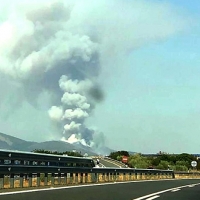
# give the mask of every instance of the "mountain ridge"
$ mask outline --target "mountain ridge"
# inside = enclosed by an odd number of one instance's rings
[[[96,155],[101,154],[106,155],[115,150],[110,149],[107,147],[102,147],[97,150],[94,149],[88,146],[84,146],[84,145],[78,143],[74,144],[69,143],[62,141],[48,141],[38,142],[28,141],[12,136],[0,132],[0,149],[26,151],[30,152],[36,149],[42,149],[52,151],[57,151],[61,152],[70,151],[75,151],[80,152],[83,156],[86,152],[89,156],[94,155]]]

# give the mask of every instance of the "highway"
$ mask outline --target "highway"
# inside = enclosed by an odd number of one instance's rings
[[[178,180],[140,181],[136,181],[120,183],[111,183],[91,185],[73,186],[60,187],[41,189],[37,190],[37,189],[18,191],[9,193],[3,192],[0,193],[0,200],[34,200],[38,199],[59,200],[67,199],[68,200],[127,200],[151,200],[155,199],[160,200],[167,200],[171,199],[182,200],[200,200],[200,179],[186,179],[184,180]]]
[[[122,165],[120,166],[121,165],[117,163],[112,161],[112,160],[105,159],[101,158],[99,158],[100,162],[101,163],[97,166],[102,167],[113,167],[118,168],[122,167]],[[94,160],[96,164],[96,157]]]

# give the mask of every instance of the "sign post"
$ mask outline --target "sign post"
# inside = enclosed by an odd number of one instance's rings
[[[192,161],[191,164],[191,165],[194,169],[197,165],[197,161]]]
[[[125,163],[129,162],[128,161],[128,157],[127,156],[123,156],[122,158],[122,162]]]
[[[192,160],[191,165],[193,168],[194,169],[197,165],[197,161],[193,161]],[[193,174],[194,176],[194,171]]]

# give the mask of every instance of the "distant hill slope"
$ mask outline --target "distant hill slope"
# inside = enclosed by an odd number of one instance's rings
[[[76,150],[76,151],[81,153],[82,155],[86,153],[89,155],[95,155],[97,154],[90,149],[92,148],[88,149],[87,150],[87,146],[84,150],[84,147],[80,146],[75,146],[72,144],[61,141],[46,141],[44,142],[33,144],[26,148],[27,151],[31,151],[35,149],[43,149],[53,151],[63,152],[67,151],[71,151]]]
[[[3,149],[19,150],[24,150],[29,146],[34,144],[37,142],[31,142],[27,141],[11,136],[10,136],[6,134],[0,133],[0,148]]]
[[[0,149],[16,150],[23,151],[32,151],[36,149],[42,149],[46,150],[63,152],[67,151],[71,151],[76,150],[77,152],[81,152],[81,154],[85,154],[86,153],[89,155],[95,155],[100,154],[100,152],[104,154],[108,154],[112,151],[115,151],[105,147],[98,149],[98,151],[87,146],[85,146],[79,143],[71,144],[66,142],[60,141],[55,141],[35,142],[27,141],[2,133],[0,133]]]

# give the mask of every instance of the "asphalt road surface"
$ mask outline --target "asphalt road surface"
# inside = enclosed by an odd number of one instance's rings
[[[18,193],[0,193],[0,200],[40,200],[44,199],[53,200],[61,200],[65,199],[70,200],[151,200],[155,199],[160,200],[200,200],[200,179],[189,179],[187,180],[170,180],[148,181],[139,181],[122,183],[102,184],[81,186],[56,188],[52,188],[36,190],[28,191],[26,190],[22,191],[18,191]]]
[[[111,160],[107,160],[107,159],[104,160],[103,158],[99,158],[100,162],[101,163],[97,166],[102,167],[111,167],[120,168],[120,164],[116,163]],[[94,159],[94,160],[96,164],[96,159]]]
[[[112,167],[119,168],[119,165],[113,162],[108,160],[100,159],[100,163],[104,165],[106,167]]]

